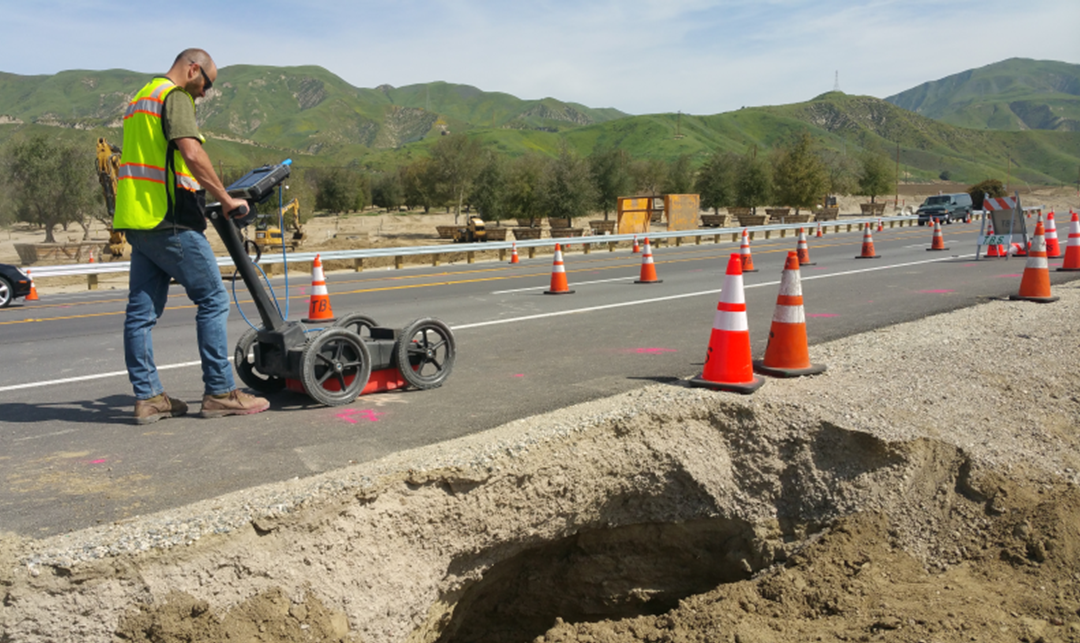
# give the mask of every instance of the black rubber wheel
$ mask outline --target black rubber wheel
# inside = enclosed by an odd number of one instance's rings
[[[8,307],[14,299],[14,291],[11,283],[5,277],[0,277],[0,308]]]
[[[370,329],[379,325],[372,317],[356,312],[345,314],[335,322],[332,326],[344,328],[351,330],[361,337],[365,341],[369,341],[371,337]]]
[[[241,380],[249,387],[262,393],[274,393],[282,390],[286,385],[285,379],[275,376],[266,375],[256,370],[254,362],[254,347],[257,341],[257,329],[251,328],[241,336],[236,345],[234,355],[234,366]]]
[[[456,352],[454,336],[450,328],[440,321],[432,318],[422,318],[412,322],[401,331],[394,350],[395,362],[405,380],[412,386],[419,389],[430,389],[439,387],[443,384],[452,371]]]
[[[332,327],[319,333],[306,345],[301,358],[301,380],[308,395],[317,401],[329,406],[336,406],[351,403],[365,389],[371,373],[371,358],[367,346],[357,333],[346,328]]]

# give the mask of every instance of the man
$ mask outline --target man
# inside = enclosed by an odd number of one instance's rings
[[[205,391],[200,415],[207,417],[257,413],[268,409],[268,401],[236,390],[230,363],[226,326],[230,301],[207,239],[203,189],[223,205],[223,212],[231,212],[247,203],[229,196],[202,147],[204,140],[196,124],[194,99],[205,96],[217,77],[217,68],[208,53],[200,49],[188,49],[178,55],[167,74],[153,79],[131,100],[124,118],[123,150],[119,171],[114,229],[124,230],[132,248],[128,302],[124,330],[125,361],[136,399],[134,417],[139,425],[186,414],[188,405],[165,394],[154,361],[151,333],[166,304],[170,279],[178,281],[197,307],[196,324]]]

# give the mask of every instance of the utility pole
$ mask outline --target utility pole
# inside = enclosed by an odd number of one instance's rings
[[[1007,178],[1005,188],[1006,193],[1008,193],[1011,180],[1011,155],[1007,155]]]
[[[896,158],[896,194],[894,202],[894,209],[898,208],[899,200],[899,170],[900,148],[899,140],[897,143]]]

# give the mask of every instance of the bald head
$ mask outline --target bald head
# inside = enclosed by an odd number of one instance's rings
[[[170,71],[166,74],[173,82],[182,87],[190,94],[195,97],[204,96],[209,85],[216,80],[217,72],[216,64],[205,50],[197,48],[188,48],[177,55]]]

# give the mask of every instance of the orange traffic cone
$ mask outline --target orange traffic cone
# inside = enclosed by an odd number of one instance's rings
[[[93,252],[92,248],[89,252],[89,262],[87,263],[95,263]]]
[[[320,256],[317,254],[314,260],[312,268],[312,290],[309,300],[309,310],[308,317],[300,321],[306,323],[322,323],[335,321],[326,285],[325,278]]]
[[[1009,296],[1011,300],[1034,301],[1040,303],[1048,303],[1056,301],[1060,298],[1051,294],[1043,224],[1040,219],[1036,224],[1035,231],[1018,294]]]
[[[1063,266],[1057,269],[1059,271],[1080,271],[1080,216],[1076,212],[1072,212],[1070,227]]]
[[[764,384],[764,379],[754,375],[742,276],[742,260],[740,254],[731,254],[710,338],[703,372],[699,377],[688,380],[691,386],[748,394],[754,392]]]
[[[800,263],[796,252],[789,252],[783,272],[778,296],[764,359],[753,363],[755,372],[776,377],[794,377],[820,373],[826,371],[826,365],[811,365],[808,353],[808,342],[799,268]]]
[[[509,264],[519,264],[520,262],[518,252],[516,248],[516,242],[512,242],[512,253],[511,258]]]
[[[757,272],[757,270],[754,266],[752,256],[750,249],[750,243],[747,229],[744,228],[742,235],[742,242],[740,248],[740,253],[742,273],[751,272]]]
[[[646,237],[644,243],[644,250],[641,268],[640,277],[635,283],[642,284],[646,284],[663,283],[658,278],[654,262],[648,237]]]
[[[931,247],[926,249],[929,251],[944,251],[950,249],[944,246],[943,232],[941,228],[940,219],[934,219],[934,227]]]
[[[24,298],[24,301],[38,301],[39,297],[36,288],[36,286],[33,280],[30,269],[27,269],[26,272],[27,276],[30,280],[31,289],[29,294]]]
[[[1056,229],[1056,224],[1054,216],[1054,212],[1051,211],[1047,216],[1047,220],[1045,228],[1045,237],[1047,249],[1047,258],[1061,258],[1061,253],[1060,246]]]
[[[883,224],[881,218],[877,218],[877,232],[881,233],[882,231],[883,233]]]
[[[635,233],[634,237],[632,251],[635,254],[640,252],[640,247],[638,241],[637,235]]]
[[[880,256],[876,254],[872,237],[871,226],[868,221],[865,225],[861,255],[856,257],[857,259],[876,258]]]
[[[822,226],[820,221],[817,222],[817,226],[816,237],[820,239],[823,235]]]
[[[576,291],[569,289],[560,245],[556,244],[555,249],[552,274],[550,284],[550,289],[544,292],[546,294],[570,294]]]
[[[800,228],[797,246],[796,254],[800,265],[816,265],[815,263],[811,262],[809,256],[808,245],[804,228]]]
[[[1005,251],[1003,244],[995,244],[989,246],[988,250],[984,256],[984,258],[1007,258],[1007,254]],[[988,222],[987,236],[993,236],[994,234],[993,224]]]

